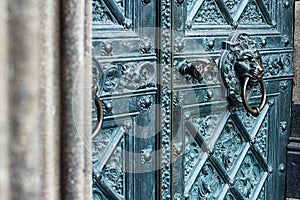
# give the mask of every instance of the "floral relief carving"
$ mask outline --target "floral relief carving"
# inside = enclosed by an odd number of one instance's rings
[[[214,168],[210,163],[206,163],[203,167],[194,184],[189,193],[190,200],[191,199],[216,199],[219,197],[223,187],[224,183]]]
[[[268,120],[267,116],[266,118],[263,122],[256,136],[255,137],[255,144],[259,151],[263,157],[263,158],[267,159],[267,155],[266,148],[267,143],[268,127]]]
[[[103,169],[104,179],[107,185],[115,191],[118,195],[123,196],[123,178],[124,180],[123,173],[123,160],[122,151],[123,153],[121,146],[123,142],[123,140],[121,140],[119,144],[114,151],[111,156],[107,163],[105,165]]]
[[[256,186],[259,182],[261,178],[262,169],[261,168],[257,163],[255,160],[254,156],[252,154],[248,154],[245,158],[241,167],[237,174],[235,179],[236,179],[235,185],[240,191],[243,196],[247,198],[251,199],[251,196]]]
[[[240,119],[242,123],[248,132],[248,133],[252,133],[251,132],[255,124],[256,118],[253,116],[248,114],[246,110],[242,109],[237,111],[236,112]]]
[[[200,24],[226,24],[226,22],[222,16],[217,6],[214,2],[213,0],[206,0],[202,5],[200,8],[200,10],[196,15],[194,19],[194,22]]]
[[[190,133],[186,133],[185,138],[185,142],[184,159],[185,163],[184,167],[185,169],[184,174],[185,180],[186,182],[189,178],[192,171],[196,169],[195,168],[201,158],[202,150],[192,137],[188,134]]]
[[[232,168],[237,158],[240,154],[242,147],[243,139],[236,126],[231,119],[229,119],[224,128],[218,140],[215,145],[214,152],[215,157],[219,160],[226,171],[230,171]]]
[[[113,24],[112,20],[107,10],[106,11],[102,1],[100,0],[93,0],[92,3],[92,20],[93,24]]]
[[[221,118],[222,113],[217,113],[219,114],[212,114],[202,117],[197,117],[195,116],[191,117],[191,121],[197,129],[199,134],[202,136],[205,142],[209,143],[212,138],[213,135],[216,127]]]
[[[96,167],[97,167],[104,154],[105,150],[107,146],[112,141],[110,140],[113,130],[114,129],[104,129],[97,135],[93,138],[92,143],[92,156],[93,166]],[[100,168],[99,170],[101,170]]]
[[[271,55],[267,55],[262,57],[263,67],[264,65],[265,71],[265,77],[268,77],[278,75],[292,75],[293,72],[292,55],[288,54],[273,54]]]

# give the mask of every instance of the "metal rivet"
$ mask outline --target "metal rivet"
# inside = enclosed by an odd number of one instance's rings
[[[191,29],[192,27],[192,22],[191,21],[187,21],[186,23],[187,29]]]
[[[183,0],[177,0],[178,5],[179,4],[181,4],[185,1]]]
[[[283,5],[285,9],[286,7],[286,10],[289,6],[289,2],[287,1],[285,1]]]
[[[132,25],[132,21],[129,19],[125,19],[124,24],[125,29],[130,29]]]
[[[280,163],[279,168],[279,172],[283,173],[285,170],[285,165],[282,163]]]
[[[270,165],[268,168],[268,172],[271,173],[273,172],[273,169]]]

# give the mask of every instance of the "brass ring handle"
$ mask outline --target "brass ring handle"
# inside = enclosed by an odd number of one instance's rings
[[[96,96],[94,101],[95,101],[96,106],[97,110],[97,124],[94,130],[93,129],[92,138],[94,138],[96,136],[101,129],[103,121],[104,114],[103,109],[103,105],[102,100],[101,100]]]
[[[242,90],[242,101],[244,105],[248,112],[250,112],[253,116],[257,117],[258,116],[265,105],[266,103],[266,89],[265,84],[263,80],[264,79],[258,80],[261,88],[262,90],[262,95],[260,105],[257,107],[252,107],[250,106],[246,97],[246,93],[247,87],[249,81],[249,77],[247,76],[245,79]]]

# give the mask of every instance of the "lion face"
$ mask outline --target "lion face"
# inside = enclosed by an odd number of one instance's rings
[[[247,51],[242,51],[237,58],[237,59],[234,65],[235,71],[236,69],[237,74],[240,79],[244,79],[245,77],[249,77],[249,81],[253,83],[256,83],[263,78],[264,73],[264,69],[262,67],[261,61],[261,57],[258,51],[249,51],[245,50]]]

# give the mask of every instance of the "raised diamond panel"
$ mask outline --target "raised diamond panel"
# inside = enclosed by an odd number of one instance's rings
[[[259,182],[263,179],[263,175],[264,171],[255,157],[250,151],[246,156],[235,178],[235,186],[239,191],[244,198],[248,199],[252,199],[254,191],[256,190],[260,190],[262,188],[258,188]]]
[[[212,114],[201,117],[200,118],[196,116],[191,117],[191,121],[196,128],[198,133],[202,137],[204,141],[208,144],[212,142],[215,131],[216,128],[222,118],[223,114],[221,113],[215,113],[217,114]]]
[[[189,193],[190,200],[191,199],[217,199],[220,195],[225,184],[214,168],[211,164],[210,162],[206,162],[200,172],[194,184]]]
[[[231,170],[235,163],[243,148],[244,139],[240,133],[238,129],[234,123],[231,119],[229,119],[226,124],[218,140],[215,145],[214,150],[214,156],[218,159],[220,163],[224,168],[227,172]]]

